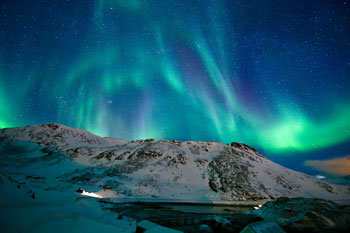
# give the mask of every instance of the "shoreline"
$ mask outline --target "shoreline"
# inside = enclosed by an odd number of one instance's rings
[[[156,205],[158,204],[179,205],[183,205],[206,206],[220,206],[243,207],[252,207],[260,205],[262,205],[267,202],[272,200],[264,199],[266,200],[252,201],[206,201],[188,200],[166,199],[143,198],[101,198],[100,201],[101,202],[113,204],[152,204]]]

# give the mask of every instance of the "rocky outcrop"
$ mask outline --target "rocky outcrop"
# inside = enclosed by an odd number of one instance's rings
[[[260,209],[248,213],[250,214],[254,214],[266,220],[271,220],[276,222],[283,226],[288,232],[345,232],[350,229],[350,206],[342,206],[333,202],[314,198],[278,198],[277,200],[265,203]]]

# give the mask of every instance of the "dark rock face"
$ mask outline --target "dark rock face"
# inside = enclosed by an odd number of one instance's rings
[[[209,186],[214,192],[232,193],[232,197],[244,197],[245,200],[258,200],[268,198],[258,193],[251,187],[249,179],[250,174],[249,169],[250,165],[248,162],[244,163],[240,161],[234,153],[227,153],[219,156],[213,159],[209,164]]]
[[[185,165],[186,165],[188,159],[182,154],[179,154],[175,157],[170,159],[169,157],[170,160],[167,165],[170,166],[176,167],[178,164]]]
[[[30,176],[26,176],[26,179],[31,179],[38,180],[42,179],[45,180],[45,177],[34,176],[28,175]]]
[[[291,184],[287,182],[286,181],[285,177],[283,175],[281,176],[277,176],[276,178],[276,182],[282,186],[283,187],[289,190],[298,191],[300,190],[300,185],[296,184]]]
[[[163,155],[164,154],[154,151],[146,151],[140,150],[138,151],[137,151],[135,155],[137,159],[138,158],[153,158],[162,157]]]
[[[44,126],[48,126],[47,127],[52,129],[55,130],[59,128],[59,125],[55,123],[46,123],[48,124],[44,124]]]
[[[251,150],[257,153],[259,152],[254,148],[245,144],[241,143],[233,142],[229,145],[232,147],[233,147],[245,150]],[[263,156],[259,154],[259,155],[263,157]]]
[[[113,159],[111,158],[117,154],[117,150],[115,149],[111,149],[113,150],[108,150],[98,154],[95,158],[96,159],[102,159],[104,158],[110,161]]]
[[[216,186],[220,190],[224,192],[228,192],[240,187],[248,183],[248,178],[246,173],[248,170],[248,165],[237,164],[236,160],[229,156],[219,156],[209,163],[209,168],[211,169],[209,181]]]
[[[322,182],[318,182],[319,185],[323,188],[329,192],[334,193],[336,193],[334,189],[333,190],[332,186],[326,183]]]
[[[122,164],[115,165],[113,170],[115,171],[115,174],[114,174],[110,176],[114,176],[118,174],[130,174],[135,172],[146,167],[147,167],[147,160],[138,158],[136,158],[132,159],[124,160]]]
[[[314,198],[283,198],[283,197],[276,200],[265,203],[260,209],[252,212],[266,220],[270,220],[275,221],[281,225],[289,232],[345,232],[350,229],[350,207],[339,205],[333,202]]]
[[[161,189],[158,184],[157,180],[151,177],[146,177],[145,179],[141,180],[136,184],[135,193],[141,194],[145,193],[152,194],[153,197],[155,197],[161,194]]]

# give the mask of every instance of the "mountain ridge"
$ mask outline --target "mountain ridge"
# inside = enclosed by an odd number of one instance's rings
[[[85,130],[74,129],[66,126],[54,123],[13,128],[0,129],[0,141],[9,142],[31,141],[45,148],[45,153],[53,155],[55,150],[67,155],[64,159],[73,161],[83,167],[59,175],[57,179],[74,187],[86,187],[97,190],[103,187],[108,187],[115,192],[115,197],[161,198],[178,200],[215,201],[246,201],[269,200],[281,197],[314,197],[335,200],[350,199],[350,189],[346,186],[331,184],[303,173],[292,170],[279,165],[266,158],[250,146],[240,143],[225,144],[218,142],[212,142],[165,140],[148,139],[144,140],[128,141],[110,138],[105,138],[92,134]]]

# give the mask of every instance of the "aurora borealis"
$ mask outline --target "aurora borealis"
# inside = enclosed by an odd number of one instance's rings
[[[307,1],[181,0],[66,0],[24,0],[20,1],[2,0],[0,8],[0,128],[55,122],[90,131],[101,136],[111,136],[129,140],[146,138],[232,142],[239,141],[259,148],[272,157],[282,156],[285,164],[292,157],[299,156],[299,160],[339,157],[350,153],[350,1]]]

